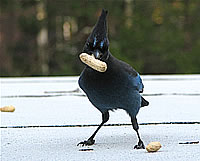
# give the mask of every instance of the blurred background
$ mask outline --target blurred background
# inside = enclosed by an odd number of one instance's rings
[[[109,10],[108,21],[108,27],[111,53],[116,57],[132,65],[136,70],[142,74],[194,74],[200,72],[200,1],[198,0],[102,0],[9,0],[0,0],[0,76],[46,76],[79,75],[84,66],[80,61],[78,57],[86,40],[97,20],[102,8]]]

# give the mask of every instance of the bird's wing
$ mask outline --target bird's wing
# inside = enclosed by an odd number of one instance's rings
[[[122,66],[126,73],[127,71],[129,78],[130,80],[131,78],[131,80],[133,84],[133,85],[136,89],[137,90],[141,93],[143,92],[144,84],[143,86],[142,80],[138,72],[134,69],[128,64],[122,61],[120,62],[121,64],[121,68]]]
[[[143,86],[142,80],[139,74],[135,77],[133,77],[133,82],[135,87],[136,85],[136,89],[141,93],[143,92],[144,84]]]

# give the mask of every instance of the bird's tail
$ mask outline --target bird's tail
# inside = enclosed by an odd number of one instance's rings
[[[141,107],[148,106],[149,104],[150,103],[141,96],[142,100],[141,103]]]

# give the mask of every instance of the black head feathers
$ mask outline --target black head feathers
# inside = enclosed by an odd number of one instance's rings
[[[108,12],[107,10],[102,9],[101,15],[100,16],[91,34],[90,33],[90,37],[96,37],[98,41],[99,40],[103,40],[102,39],[107,37],[107,22],[106,20]]]
[[[107,36],[107,18],[106,20],[108,12],[109,11],[102,9],[101,15],[100,16],[92,32],[89,36],[83,49],[83,51],[87,52],[88,51],[96,49],[101,50],[102,52],[106,50],[108,50],[109,42]]]

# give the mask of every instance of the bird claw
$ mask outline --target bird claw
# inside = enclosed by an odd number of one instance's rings
[[[81,145],[82,146],[89,146],[94,144],[95,142],[95,140],[86,140],[88,141],[84,141],[77,144],[77,146]]]
[[[134,147],[134,149],[145,149],[144,143],[141,141],[139,141],[137,146],[136,144]]]

